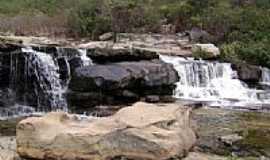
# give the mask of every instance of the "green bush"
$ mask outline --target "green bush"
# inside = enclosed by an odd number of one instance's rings
[[[7,23],[8,20],[0,19],[0,32],[20,26],[25,26],[18,32],[25,36],[34,31],[40,31],[34,27],[43,26],[48,26],[48,21],[56,22],[59,21],[59,17],[69,17],[67,26],[55,23],[55,27],[50,24],[50,28],[68,28],[69,32],[72,36],[83,37],[87,37],[95,39],[101,34],[107,32],[140,32],[138,33],[159,32],[162,24],[173,24],[176,28],[176,32],[180,32],[191,29],[193,27],[198,27],[210,33],[214,38],[213,42],[220,46],[222,53],[221,58],[225,61],[235,62],[242,61],[249,63],[270,67],[270,9],[270,0],[243,1],[221,0],[8,0],[0,0],[0,16],[5,17],[12,17],[14,23]],[[25,22],[19,17],[28,17],[32,15],[43,15],[47,20],[37,21],[36,25],[18,24]],[[25,28],[31,31],[24,32]]]
[[[73,33],[74,34],[78,36],[87,36],[93,38],[91,39],[96,39],[98,35],[111,29],[111,17],[102,12],[102,6],[103,2],[102,1],[92,0],[81,0],[69,13],[69,24]]]

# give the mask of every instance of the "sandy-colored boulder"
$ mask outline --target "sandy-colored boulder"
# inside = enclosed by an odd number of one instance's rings
[[[51,113],[39,118],[29,118],[20,122],[17,127],[17,152],[21,157],[41,160],[45,159],[56,160],[105,160],[123,156],[129,159],[161,160],[184,155],[191,149],[194,144],[196,139],[194,133],[190,127],[189,120],[189,111],[176,105],[171,105],[159,106],[143,103],[138,103],[131,107],[124,108],[111,117],[99,118],[88,117],[83,119],[75,115],[71,115],[64,113]]]
[[[196,57],[200,58],[207,59],[215,58],[220,55],[220,49],[213,44],[194,44],[192,47],[193,56]]]

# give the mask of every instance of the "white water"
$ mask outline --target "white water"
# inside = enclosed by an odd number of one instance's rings
[[[252,89],[248,88],[246,84],[237,79],[237,73],[231,69],[231,64],[227,63],[210,62],[201,60],[194,60],[193,58],[189,58],[185,59],[180,57],[166,56],[161,55],[160,57],[164,62],[172,64],[177,71],[180,77],[180,81],[176,84],[177,86],[174,95],[176,98],[185,100],[203,102],[211,106],[229,106],[256,106],[264,104],[270,102],[268,99],[262,99],[258,96],[265,92],[261,90]],[[270,81],[270,75],[268,78],[265,74],[264,79],[268,84]]]
[[[34,112],[35,114],[35,112],[34,108],[33,108],[29,106],[26,106],[17,104],[15,105],[10,107],[6,109],[2,109],[0,113],[0,120],[4,120],[12,117],[13,118],[21,117],[26,116],[32,115]]]
[[[260,83],[264,85],[270,86],[270,69],[266,68],[261,68],[262,72],[262,78]]]
[[[37,96],[37,106],[28,106],[28,102],[21,103],[23,102],[17,103],[13,106],[5,107],[0,109],[0,119],[4,119],[17,117],[22,116],[27,116],[35,114],[41,115],[49,111],[68,111],[68,107],[66,98],[65,94],[68,89],[68,85],[71,77],[71,70],[69,62],[69,59],[73,57],[80,57],[83,66],[93,65],[92,61],[87,55],[87,49],[77,49],[77,51],[65,54],[65,50],[61,48],[57,48],[57,53],[54,55],[34,50],[30,47],[22,48],[22,52],[25,53],[25,57],[24,57],[27,62],[25,62],[24,70],[18,68],[18,60],[15,56],[13,59],[11,54],[10,66],[11,70],[10,76],[11,84],[10,88],[16,90],[17,84],[17,74],[23,74],[27,80],[34,75],[36,80],[34,84],[34,92],[33,94]],[[64,58],[67,72],[67,76],[64,80],[60,79],[60,69],[58,65],[57,58]],[[25,73],[20,73],[22,71]]]
[[[30,54],[30,58],[31,64],[30,62],[28,68],[34,68],[36,76],[38,79],[40,89],[44,91],[48,96],[49,106],[42,106],[42,104],[38,104],[38,111],[46,111],[46,108],[49,107],[53,110],[62,110],[67,111],[67,104],[66,100],[64,96],[65,91],[65,86],[62,86],[61,83],[58,64],[55,62],[52,56],[46,53],[36,51],[31,48],[24,48],[23,47],[22,52],[28,53]],[[43,97],[38,97],[38,101],[45,98]]]
[[[93,65],[93,63],[91,59],[87,56],[87,50],[85,49],[78,49],[78,50],[80,54],[80,56],[83,62],[83,66],[86,66]]]

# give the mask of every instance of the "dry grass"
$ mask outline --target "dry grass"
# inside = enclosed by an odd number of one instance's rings
[[[0,32],[6,33],[10,33],[16,35],[24,36],[29,35],[37,36],[56,37],[65,37],[71,33],[67,24],[67,17],[64,15],[56,15],[51,17],[43,14],[39,14],[41,15],[19,15],[12,17],[0,17]]]

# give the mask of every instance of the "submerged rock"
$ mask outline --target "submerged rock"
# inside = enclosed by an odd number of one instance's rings
[[[128,159],[137,159],[160,160],[184,156],[192,147],[196,140],[195,135],[190,126],[189,119],[189,111],[177,105],[156,106],[151,104],[138,103],[131,107],[124,108],[111,117],[101,118],[90,118],[82,120],[74,115],[69,115],[65,113],[52,113],[40,118],[29,118],[20,122],[17,127],[17,152],[21,157],[42,160],[48,159],[55,160],[79,160],[90,160],[94,159],[105,160],[112,159],[118,157],[124,157]]]

